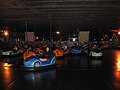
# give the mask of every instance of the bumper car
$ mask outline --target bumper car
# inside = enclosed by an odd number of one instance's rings
[[[90,57],[95,57],[96,58],[104,56],[103,55],[102,51],[100,49],[96,49],[94,50],[90,50],[88,54]]]
[[[64,54],[65,55],[70,54],[70,50],[68,48],[67,50],[63,50]]]
[[[20,54],[23,54],[25,50],[23,49],[25,48],[20,48],[19,51]]]
[[[56,59],[55,54],[53,57],[52,55],[49,59],[45,58],[41,58],[37,56],[32,56],[28,58],[23,61],[23,66],[24,64],[23,68],[27,68],[29,70],[37,70],[41,68],[42,67],[51,66],[56,64]]]
[[[81,48],[77,47],[73,48],[71,50],[72,55],[73,54],[81,54]]]
[[[62,57],[64,53],[64,51],[62,49],[58,48],[57,50],[56,48],[53,52],[55,53],[56,57]]]
[[[30,51],[25,51],[23,55],[24,60],[25,60],[30,57],[32,56],[36,56],[36,54],[34,52]]]
[[[70,50],[66,44],[64,46],[63,44],[62,51],[63,49],[63,54],[66,55],[70,53]]]
[[[88,46],[85,46],[81,47],[81,52],[84,54],[88,54]]]
[[[1,52],[1,56],[14,56],[19,54],[19,50],[4,50]]]

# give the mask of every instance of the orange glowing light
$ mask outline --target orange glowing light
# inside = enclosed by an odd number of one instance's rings
[[[8,63],[6,63],[5,62],[4,67],[7,67],[8,65]]]
[[[8,31],[4,31],[4,35],[7,36],[8,35]]]
[[[3,67],[7,70],[10,68],[7,67]]]
[[[58,32],[57,30],[56,34],[60,34],[59,30]]]
[[[117,64],[116,62],[116,67],[117,71],[120,71],[120,52],[115,52],[116,60]]]
[[[4,67],[10,67],[11,65],[12,64],[4,63]]]
[[[118,61],[117,66],[120,71],[120,61]]]
[[[118,33],[120,36],[120,31]]]

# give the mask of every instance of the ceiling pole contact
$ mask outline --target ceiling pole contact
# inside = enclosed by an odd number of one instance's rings
[[[52,19],[50,15],[50,41],[52,41]]]
[[[26,20],[25,24],[26,32],[26,40],[28,43],[28,22]]]
[[[70,41],[71,37],[70,30],[69,28],[69,37],[68,41]]]

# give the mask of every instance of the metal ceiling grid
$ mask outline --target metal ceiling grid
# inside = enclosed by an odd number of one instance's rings
[[[40,26],[43,27],[43,25],[48,25],[49,27],[50,20],[52,20],[54,25],[55,24],[61,25],[63,24],[67,26],[68,27],[72,25],[76,25],[84,28],[89,27],[108,27],[117,23],[118,25],[120,14],[120,1],[118,0],[0,0],[0,17],[4,22],[9,24],[17,27],[17,23],[28,21],[28,22],[33,24],[35,27],[35,24]]]

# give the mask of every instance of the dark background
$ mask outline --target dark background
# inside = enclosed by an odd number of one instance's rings
[[[109,30],[119,29],[120,17],[120,0],[0,0],[0,29],[6,28],[7,26],[10,31],[19,32],[25,32],[26,30],[26,24],[24,23],[27,23],[27,30],[29,31],[33,31],[37,33],[41,33],[39,34],[45,36],[49,36],[50,30],[52,30],[52,33],[60,29],[62,33],[61,34],[70,32],[71,33],[76,32],[78,29],[82,31],[87,30],[93,31],[95,33],[100,31],[101,34],[104,34],[101,32],[105,32]]]

